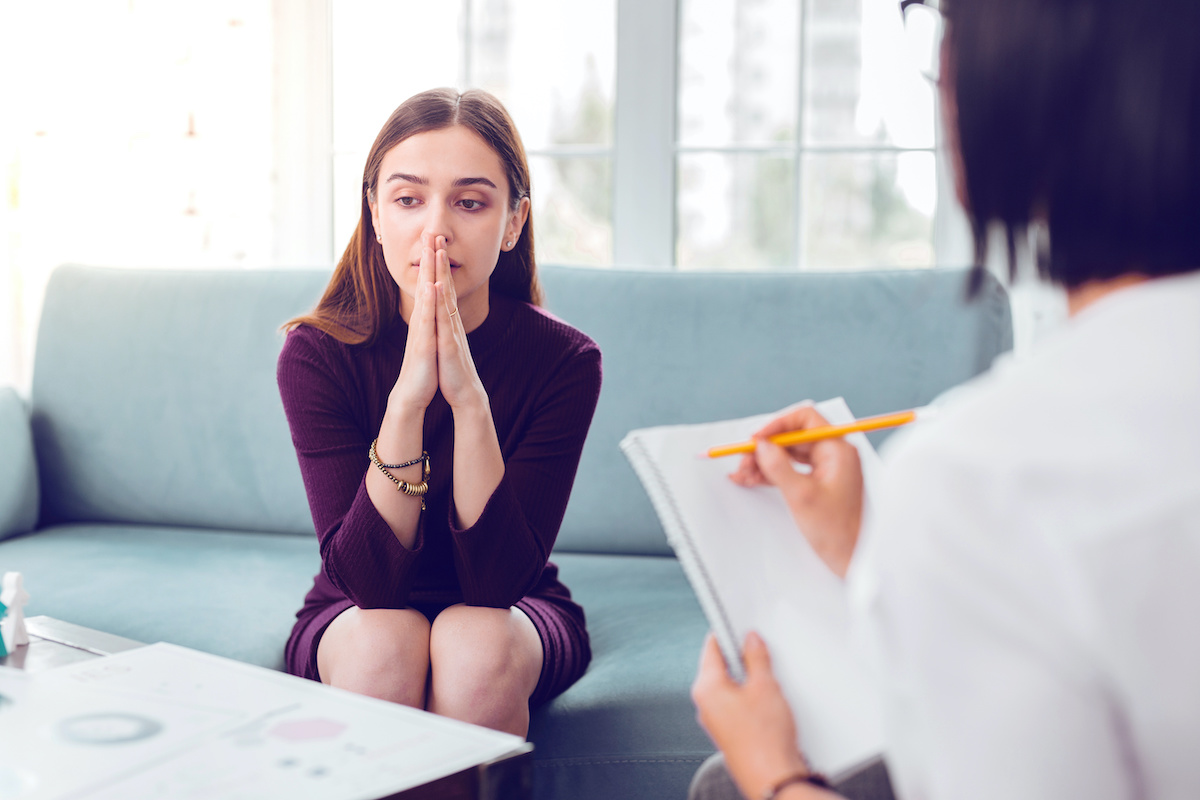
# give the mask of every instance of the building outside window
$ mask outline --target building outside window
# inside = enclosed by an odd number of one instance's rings
[[[888,266],[928,266],[934,262],[933,231],[937,185],[932,88],[897,58],[900,20],[894,3],[854,0],[682,0],[679,15],[676,220],[675,264],[684,268],[782,269],[837,269]]]

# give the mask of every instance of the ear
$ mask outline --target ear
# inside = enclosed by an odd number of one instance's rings
[[[371,201],[368,197],[368,202],[371,212],[371,216],[373,229],[377,237],[380,235],[379,212],[378,203]]]
[[[517,207],[510,215],[508,225],[506,226],[505,241],[518,241],[519,237],[522,232],[529,215],[530,207],[530,199],[527,197],[521,199]]]

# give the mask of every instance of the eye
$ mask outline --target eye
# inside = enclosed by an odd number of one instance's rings
[[[464,199],[460,201],[460,205],[466,210],[475,210],[483,208],[483,204],[481,201],[473,199]]]
[[[396,202],[405,207],[411,207],[417,204],[418,201],[417,198],[410,196],[404,196],[397,198]]]

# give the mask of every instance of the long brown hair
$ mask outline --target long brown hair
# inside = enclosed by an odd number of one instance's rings
[[[500,158],[507,174],[511,211],[517,208],[522,199],[530,197],[530,175],[523,144],[507,111],[496,97],[479,89],[460,93],[452,89],[434,89],[410,97],[392,113],[373,143],[363,172],[360,219],[319,303],[311,314],[298,317],[284,325],[287,330],[308,323],[347,344],[370,344],[393,323],[399,312],[399,289],[387,269],[381,245],[376,240],[370,204],[375,200],[380,168],[384,156],[399,143],[416,134],[462,125],[480,135]],[[540,306],[543,296],[534,258],[533,220],[530,214],[513,250],[501,251],[488,290]]]

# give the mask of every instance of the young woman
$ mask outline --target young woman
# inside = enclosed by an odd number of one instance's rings
[[[841,440],[786,452],[764,440],[732,477],[745,486],[776,484],[812,545],[840,575],[848,571],[883,679],[887,766],[900,800],[1082,798],[1109,800],[1200,797],[1200,531],[1200,48],[1200,5],[1191,0],[1163,0],[1146,9],[1111,0],[953,0],[946,15],[941,88],[965,206],[974,223],[980,259],[993,224],[1020,242],[1031,225],[1045,226],[1050,241],[1042,273],[1067,291],[1071,320],[1026,358],[999,366],[949,399],[939,419],[898,435],[885,454],[888,468],[861,542],[862,478],[854,449]],[[763,643],[754,636],[746,643],[747,682],[732,683],[714,646],[707,644],[693,691],[704,724],[724,754],[728,772],[745,798],[823,798],[835,796],[808,772]],[[823,423],[810,408],[773,421],[760,435]],[[710,767],[694,783],[696,797],[716,797],[721,772]],[[808,476],[792,468],[796,460],[812,465]]]
[[[591,656],[583,615],[549,561],[601,385],[600,352],[588,337],[539,309],[527,160],[513,123],[497,99],[482,91],[433,90],[411,97],[389,117],[370,151],[363,176],[361,219],[314,313],[294,320],[278,363],[278,380],[320,544],[322,568],[304,602],[286,650],[288,671],[325,683],[521,735],[527,732],[530,708],[562,692],[583,673]]]

